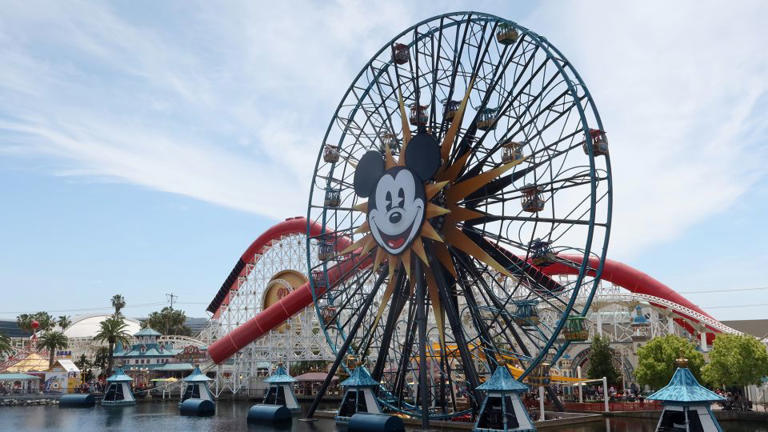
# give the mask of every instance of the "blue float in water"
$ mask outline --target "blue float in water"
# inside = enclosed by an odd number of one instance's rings
[[[184,416],[213,416],[215,413],[215,404],[211,400],[190,398],[184,401],[180,404],[180,414]]]
[[[67,394],[62,396],[59,400],[59,408],[87,408],[94,407],[96,401],[94,396],[90,394]]]
[[[289,423],[292,419],[290,410],[284,406],[278,405],[257,404],[252,406],[251,407],[248,412],[247,421],[249,424],[272,425],[276,424]]]
[[[398,417],[383,414],[357,413],[352,415],[348,424],[348,432],[404,432],[405,429],[403,421]]]

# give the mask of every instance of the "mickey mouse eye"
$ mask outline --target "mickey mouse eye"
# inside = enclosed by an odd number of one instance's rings
[[[387,202],[386,209],[388,212],[392,207],[392,202],[393,200],[392,195],[390,191],[387,191],[385,197],[385,201]]]
[[[405,200],[405,196],[404,189],[400,188],[398,191],[399,204],[398,207],[403,208],[404,208]]]

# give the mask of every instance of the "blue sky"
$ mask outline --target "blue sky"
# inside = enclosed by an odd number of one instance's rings
[[[575,64],[593,93],[610,137],[616,201],[610,255],[666,282],[720,319],[768,318],[768,290],[732,291],[738,289],[767,287],[768,195],[768,56],[763,49],[768,38],[768,6],[763,2],[674,2],[617,3],[613,2],[441,2],[438,6],[413,2],[228,2],[224,5],[205,2],[28,2],[5,5],[0,20],[0,253],[0,318],[40,309],[76,314],[106,307],[111,294],[125,294],[131,315],[141,316],[165,304],[165,293],[174,292],[189,315],[199,317],[244,248],[262,231],[280,219],[305,213],[309,181],[318,143],[341,95],[370,55],[394,35],[414,22],[445,11],[474,9],[507,17],[546,36]]]

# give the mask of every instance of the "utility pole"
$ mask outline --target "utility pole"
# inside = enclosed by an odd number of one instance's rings
[[[173,305],[175,297],[176,298],[178,298],[178,296],[173,294],[174,293],[166,293],[166,297],[167,297],[170,303],[170,308],[173,309]]]

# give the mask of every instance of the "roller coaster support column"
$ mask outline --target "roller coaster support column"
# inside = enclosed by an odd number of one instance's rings
[[[540,412],[539,421],[544,421],[545,419],[545,390],[544,386],[539,386],[539,406]]]
[[[604,401],[604,410],[605,412],[609,412],[609,397],[608,392],[607,377],[603,377],[602,380],[603,387]]]
[[[701,348],[702,352],[706,352],[708,351],[707,342],[707,336],[706,329],[707,328],[703,327],[700,331],[700,340]]]

